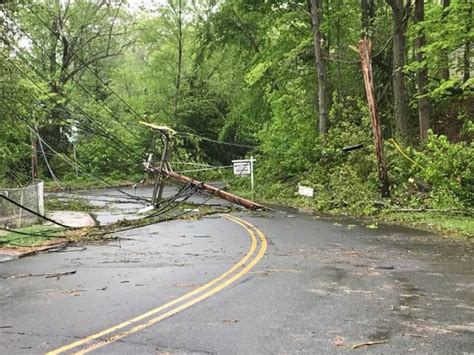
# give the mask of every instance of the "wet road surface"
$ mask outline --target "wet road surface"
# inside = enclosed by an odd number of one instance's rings
[[[357,351],[376,353],[474,353],[474,307],[473,244],[407,228],[380,225],[375,230],[354,220],[332,219],[303,214],[277,212],[255,214],[243,213],[232,214],[256,226],[257,230],[217,215],[196,221],[173,221],[120,233],[120,239],[107,245],[88,245],[0,264],[0,353],[11,354],[45,353],[84,339],[170,302],[217,278],[235,265],[234,276],[255,260],[254,265],[232,282],[208,297],[160,321],[116,339],[107,334],[93,341],[104,343],[90,353],[114,354],[125,353],[231,354],[334,353]],[[263,241],[258,241],[258,231],[263,233],[268,244],[264,258],[256,260]],[[233,276],[229,275],[202,292],[207,292]],[[68,349],[65,353],[87,349],[88,342],[78,348]],[[254,252],[242,265],[238,264],[253,248]],[[258,242],[253,246],[252,233]]]

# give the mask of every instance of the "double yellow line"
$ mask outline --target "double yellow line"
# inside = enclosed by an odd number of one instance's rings
[[[214,295],[241,278],[251,270],[263,257],[267,248],[267,242],[264,234],[254,226],[247,222],[239,218],[228,215],[221,215],[221,216],[242,226],[248,233],[251,240],[251,244],[249,250],[245,256],[228,270],[216,278],[186,294],[165,304],[133,318],[67,345],[51,351],[46,355],[55,355],[71,351],[77,354],[85,354],[138,332],[176,314]]]

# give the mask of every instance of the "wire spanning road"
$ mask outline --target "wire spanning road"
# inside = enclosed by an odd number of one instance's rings
[[[286,213],[249,214],[213,216],[197,221],[173,221],[120,233],[120,244],[86,246],[86,250],[71,249],[0,264],[0,354],[121,353],[206,353],[229,354],[318,353],[339,352],[362,346],[375,353],[473,353],[474,312],[472,243],[452,240],[405,228],[382,226],[372,230],[359,221],[327,219],[293,212]],[[72,273],[54,278],[33,275],[68,272]],[[29,277],[11,278],[23,274],[34,274]]]

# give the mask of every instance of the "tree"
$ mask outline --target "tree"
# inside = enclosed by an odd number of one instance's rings
[[[175,36],[177,56],[176,63],[176,78],[175,82],[176,94],[175,92],[173,115],[176,120],[178,117],[178,110],[180,101],[181,87],[183,64],[184,39],[183,30],[183,0],[177,0],[176,4],[174,0],[168,0],[168,3],[172,12],[173,20],[175,27]]]
[[[418,63],[417,77],[418,93],[418,106],[419,126],[420,136],[421,140],[426,140],[430,126],[430,114],[431,106],[428,94],[428,87],[429,81],[428,76],[428,72],[425,61],[425,57],[423,52],[426,41],[425,37],[424,18],[425,13],[424,8],[424,0],[415,0],[414,22],[417,26],[417,33],[415,43],[416,58]]]
[[[372,27],[374,23],[376,9],[375,8],[375,4],[374,0],[361,0],[361,15],[363,34],[367,36],[368,37],[370,37],[370,32]]]
[[[470,79],[471,65],[471,57],[472,33],[471,35],[472,28],[473,6],[473,2],[469,0],[465,0],[466,23],[465,24],[465,37],[466,37],[464,45],[463,68],[463,81],[466,82]]]
[[[450,76],[449,67],[449,51],[445,48],[443,48],[440,55],[441,59],[441,65],[439,73],[442,80],[449,80]],[[442,31],[445,35],[447,31],[445,28],[447,23],[447,19],[449,14],[450,8],[451,0],[441,0],[442,9],[441,22],[443,26]]]
[[[327,67],[324,51],[324,40],[321,29],[321,25],[323,20],[323,0],[310,0],[310,9],[314,42],[315,63],[316,67],[317,75],[318,99],[319,117],[319,132],[321,136],[327,133],[328,126],[329,104],[328,90]]]
[[[387,4],[391,7],[393,20],[393,44],[392,48],[393,52],[393,102],[394,108],[393,110],[397,135],[406,138],[408,134],[409,109],[408,105],[404,71],[406,50],[406,34],[408,17],[411,6],[411,0],[404,2],[404,0],[386,0]]]
[[[53,94],[43,99],[43,104],[49,107],[47,121],[40,130],[50,140],[55,142],[61,151],[66,152],[68,144],[65,133],[70,129],[73,112],[82,111],[79,105],[72,105],[71,95],[74,91],[80,92],[83,97],[89,95],[92,100],[98,102],[103,100],[97,92],[91,93],[83,79],[86,73],[92,72],[94,76],[99,77],[99,71],[100,63],[111,58],[121,55],[130,42],[125,40],[128,28],[128,22],[124,12],[121,8],[122,2],[118,3],[108,0],[99,2],[87,0],[71,1],[52,0],[35,2],[20,7],[16,22],[23,37],[30,42],[30,48],[22,51],[24,56],[29,59],[30,70],[37,75],[37,82],[47,83],[48,91]]]

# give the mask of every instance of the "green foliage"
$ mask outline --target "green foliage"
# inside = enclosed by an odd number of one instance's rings
[[[421,207],[444,210],[457,209],[468,209],[473,207],[473,182],[472,177],[473,165],[471,157],[474,152],[474,145],[470,143],[450,143],[445,136],[439,136],[431,133],[428,139],[422,147],[418,149],[403,147],[402,153],[391,144],[387,146],[387,156],[390,163],[389,169],[392,180],[392,191],[398,204],[411,207]]]
[[[474,207],[474,182],[473,178],[474,168],[474,163],[472,157],[474,154],[474,143],[450,143],[445,136],[438,136],[431,134],[422,151],[415,154],[415,159],[422,168],[420,168],[419,177],[428,184],[432,186],[429,203],[434,208],[442,209],[451,208],[470,208]]]
[[[360,2],[356,0],[325,1],[322,25],[324,53],[328,68],[328,95],[331,99],[328,133],[322,138],[318,133],[318,103],[313,34],[306,1],[301,1],[168,1],[152,9],[132,13],[114,4],[82,0],[72,2],[67,11],[63,2],[41,1],[18,6],[13,16],[39,45],[21,46],[26,64],[7,46],[0,45],[0,99],[13,107],[0,106],[0,171],[8,184],[21,184],[30,174],[30,132],[18,117],[39,128],[41,134],[61,156],[46,148],[49,163],[58,177],[67,182],[87,184],[89,179],[83,170],[76,180],[74,166],[60,158],[73,159],[73,147],[66,137],[77,126],[77,157],[86,173],[117,180],[137,178],[144,173],[141,164],[146,152],[160,153],[162,146],[157,134],[139,124],[138,119],[169,126],[192,135],[175,137],[173,160],[227,166],[231,160],[258,154],[257,192],[270,200],[291,201],[327,211],[341,211],[359,214],[372,214],[379,199],[377,166],[363,83],[357,54],[353,49],[360,37]],[[420,68],[427,68],[429,75],[428,97],[434,107],[430,122],[462,127],[462,133],[450,134],[448,139],[468,141],[453,143],[443,136],[432,133],[426,142],[394,143],[389,140],[394,124],[392,113],[392,14],[385,1],[378,1],[372,26],[364,30],[372,38],[375,87],[384,136],[392,199],[382,203],[396,207],[447,209],[472,209],[472,111],[470,107],[474,79],[465,80],[463,57],[466,43],[473,40],[469,1],[452,0],[450,8],[444,12],[438,2],[426,2],[426,20],[415,25],[408,18],[407,65],[403,70],[407,78],[407,96],[412,104],[411,122],[415,119],[418,97],[414,78]],[[425,61],[417,63],[412,44],[421,30],[426,34]],[[226,170],[189,173],[204,180],[230,177]],[[315,188],[315,199],[294,196],[299,183]],[[18,46],[21,30],[4,26],[1,34]],[[254,151],[242,147],[216,144],[199,136],[218,141],[256,146]],[[241,190],[248,190],[248,179],[241,178],[231,184]],[[342,153],[342,147],[362,143],[364,149]],[[40,153],[40,174],[44,179],[50,177]],[[55,15],[67,12],[69,21],[55,22]],[[449,80],[442,79],[441,71],[448,68],[452,71]],[[64,35],[61,41],[51,33],[51,29]],[[15,65],[30,76],[30,80],[21,75]],[[409,129],[418,132],[414,123]]]

